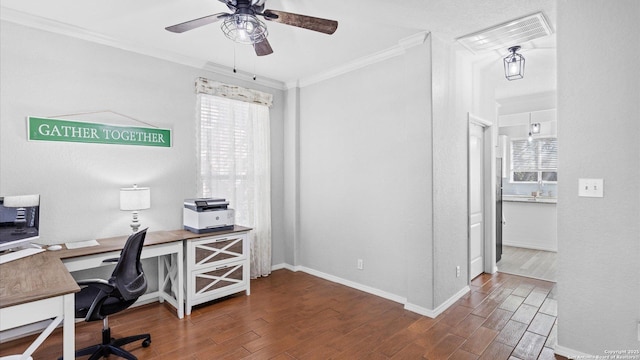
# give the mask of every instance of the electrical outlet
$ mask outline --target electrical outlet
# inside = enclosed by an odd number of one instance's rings
[[[579,181],[579,197],[603,197],[603,193],[604,187],[603,179],[588,179],[580,178]]]
[[[357,269],[362,270],[363,270],[363,259],[358,259],[357,262]]]
[[[456,277],[460,277],[461,273],[461,271],[460,266],[456,266]]]

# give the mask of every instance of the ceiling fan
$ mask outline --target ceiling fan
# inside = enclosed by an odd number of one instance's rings
[[[264,10],[266,0],[220,0],[234,13],[218,13],[195,19],[164,28],[171,32],[180,33],[219,21],[223,21],[221,28],[227,37],[236,42],[253,45],[255,51],[258,56],[270,55],[273,51],[267,39],[268,32],[265,24],[256,17],[261,16],[266,20],[307,29],[327,34],[333,34],[336,30],[338,25],[337,21],[325,19],[270,9]]]

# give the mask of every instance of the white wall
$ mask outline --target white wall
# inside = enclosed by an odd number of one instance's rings
[[[299,266],[298,256],[299,222],[299,202],[300,194],[299,187],[300,181],[299,177],[300,173],[299,150],[299,122],[300,124],[299,88],[295,87],[287,90],[285,100],[284,135],[284,179],[283,210],[284,220],[283,259],[282,264],[288,264],[294,266]]]
[[[431,123],[429,45],[413,47],[405,54],[300,89],[300,225],[299,256],[301,265],[367,286],[407,298],[408,271],[420,276],[412,288],[421,306],[432,307],[431,285],[432,267],[431,244]],[[364,260],[364,270],[356,270],[358,258]]]
[[[465,98],[465,92],[469,87],[465,86],[463,67],[451,43],[432,36],[433,139],[433,186],[434,286],[434,304],[438,306],[453,296],[468,284],[468,203],[468,136],[468,122],[467,111],[471,110],[469,101],[459,101],[458,97]],[[456,277],[456,266],[461,268],[461,276]]]
[[[458,64],[449,44],[429,36],[424,44],[406,49],[403,54],[299,89],[299,160],[291,159],[291,168],[299,164],[299,232],[296,240],[298,265],[387,294],[406,303],[407,308],[429,314],[466,287],[467,276],[456,277],[456,264],[467,274],[467,199],[465,190],[467,182],[466,165],[467,117],[471,96],[470,86],[458,94],[458,85],[470,83],[470,71],[464,72],[455,84],[449,83],[457,71],[448,64],[461,67],[470,66]],[[364,259],[364,270],[356,270],[357,259]],[[296,195],[296,190],[287,187],[286,191]]]
[[[41,241],[48,244],[124,235],[129,232],[130,214],[119,210],[119,188],[135,184],[151,187],[151,210],[141,211],[141,223],[152,231],[182,228],[182,201],[196,195],[195,121],[196,97],[194,90],[194,78],[201,76],[274,93],[274,105],[271,110],[272,152],[272,176],[274,263],[283,262],[282,240],[283,236],[283,135],[284,95],[282,91],[149,57],[69,37],[42,31],[3,21],[1,25],[0,146],[0,194],[40,193],[42,202]],[[26,116],[52,116],[101,110],[111,110],[163,128],[170,128],[173,133],[173,148],[159,148],[92,144],[43,142],[26,142]],[[143,126],[147,125],[111,114],[97,114],[66,119]]]
[[[606,356],[605,350],[639,349],[637,324],[640,319],[640,196],[638,188],[640,172],[640,68],[637,63],[640,56],[640,1],[635,0],[603,1],[563,0],[558,3],[558,127],[561,182],[559,186],[558,213],[558,342],[560,350],[572,350],[593,355]],[[577,196],[578,178],[604,178],[604,198],[581,198]]]
[[[422,309],[434,309],[439,305],[434,303],[434,273],[433,204],[433,101],[433,86],[432,39],[429,35],[424,45],[409,49],[404,59],[405,63],[400,75],[401,82],[395,88],[389,88],[389,92],[402,92],[398,103],[395,98],[388,106],[404,110],[403,117],[395,117],[390,120],[402,126],[406,139],[402,152],[404,171],[398,175],[402,182],[402,196],[398,197],[396,204],[390,207],[400,209],[404,222],[395,225],[403,228],[405,243],[403,264],[406,278],[406,295],[408,307],[416,306]],[[393,204],[394,198],[389,199]]]

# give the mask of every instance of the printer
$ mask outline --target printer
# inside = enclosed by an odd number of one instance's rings
[[[183,214],[184,229],[199,234],[224,230],[233,229],[235,221],[235,210],[228,208],[229,202],[224,199],[216,198],[197,198],[195,199],[185,199],[184,203]]]

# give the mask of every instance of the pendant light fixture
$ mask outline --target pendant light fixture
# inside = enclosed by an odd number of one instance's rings
[[[510,54],[503,59],[504,63],[505,76],[507,80],[511,80],[522,79],[524,75],[525,60],[523,56],[516,52],[522,48],[519,46],[512,46],[507,50],[512,53]]]

